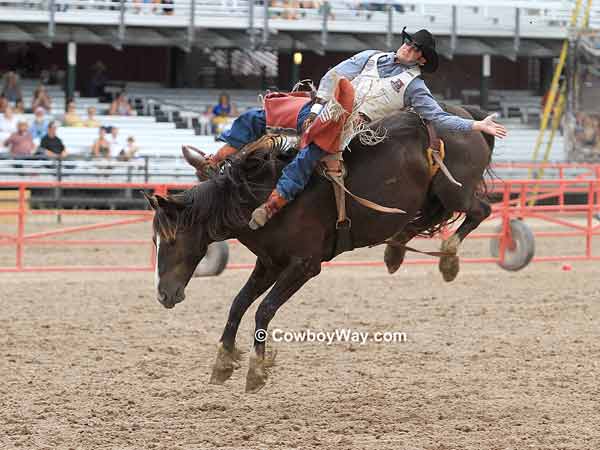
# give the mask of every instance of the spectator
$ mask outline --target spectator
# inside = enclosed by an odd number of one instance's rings
[[[12,134],[17,131],[18,121],[17,117],[13,114],[13,110],[11,106],[6,106],[4,113],[0,118],[0,142],[4,141],[7,138]]]
[[[67,151],[61,139],[56,135],[57,127],[57,122],[55,121],[49,122],[47,135],[42,138],[40,145],[39,152],[43,153],[46,157],[55,159],[59,158],[63,158],[67,156]]]
[[[233,105],[231,105],[229,95],[223,92],[219,97],[218,104],[214,106],[212,111],[213,117],[212,121],[213,129],[213,134],[219,134],[222,130],[225,125],[232,121],[229,119],[233,116],[237,116],[237,111]]]
[[[76,109],[75,103],[73,101],[69,101],[67,107],[67,111],[64,116],[64,125],[68,127],[79,127],[83,126],[83,121],[81,117],[77,114]]]
[[[145,7],[136,6],[134,9],[134,13],[138,13],[142,12],[144,14],[148,14],[152,12],[156,13],[156,8],[154,5],[153,7],[147,6],[149,7],[143,6]],[[147,5],[154,4],[157,2],[154,0],[134,0],[134,4],[138,5],[143,4]]]
[[[100,126],[99,131],[99,137],[94,143],[92,147],[92,156],[96,158],[101,158],[110,159],[111,153],[111,145],[106,136],[106,128]]]
[[[135,111],[132,108],[125,94],[126,93],[121,92],[114,101],[113,101],[109,110],[109,115],[113,115],[126,116],[135,115]]]
[[[20,99],[15,102],[15,106],[14,110],[16,114],[25,114],[25,105],[23,99]]]
[[[97,128],[101,126],[100,122],[97,120],[96,115],[96,108],[94,107],[88,107],[87,112],[88,115],[86,120],[83,122],[83,126],[86,127],[93,128]]]
[[[52,107],[52,101],[50,98],[44,85],[40,84],[35,90],[33,96],[32,105],[31,109],[34,111],[39,107],[45,108],[46,112],[50,112]]]
[[[106,67],[103,63],[99,60],[91,67],[92,73],[88,87],[88,93],[90,97],[104,98],[106,94],[105,89],[108,80],[106,73]]]
[[[163,7],[162,11],[164,15],[173,15],[174,13],[174,1],[172,0],[162,0]]]
[[[7,99],[6,98],[3,94],[0,94],[0,114],[4,114],[4,112],[6,108],[9,104]]]
[[[52,64],[48,72],[48,84],[51,85],[61,85],[64,81],[65,75],[65,71],[59,69],[57,64]]]
[[[48,132],[49,122],[46,117],[44,108],[40,107],[35,109],[34,118],[29,130],[31,134],[34,141],[38,144],[41,140]]]
[[[13,133],[4,141],[4,145],[9,148],[10,153],[13,158],[17,158],[27,157],[32,155],[35,147],[32,137],[28,130],[28,123],[22,120],[18,122],[17,131]]]
[[[14,71],[9,71],[5,76],[2,92],[2,95],[10,102],[15,102],[22,98],[22,93],[18,79],[17,75]]]
[[[137,145],[133,136],[129,136],[127,139],[127,144],[125,148],[120,151],[118,159],[121,161],[128,161],[134,158],[139,149],[138,145]]]
[[[198,116],[198,124],[197,128],[200,135],[210,135],[212,132],[212,109],[210,106],[206,106],[205,111]]]
[[[110,144],[110,149],[111,155],[120,155],[121,151],[125,149],[126,145],[124,144],[119,136],[119,129],[113,125],[110,129],[110,136],[108,136],[108,140]]]

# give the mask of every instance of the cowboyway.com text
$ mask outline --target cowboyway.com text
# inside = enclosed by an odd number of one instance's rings
[[[336,329],[328,331],[317,331],[310,329],[306,329],[297,331],[293,330],[284,330],[276,328],[271,333],[271,337],[274,342],[286,342],[284,343],[296,342],[321,343],[329,345],[337,343],[351,343],[363,345],[369,342],[378,343],[403,343],[407,342],[407,336],[405,332],[389,331],[380,331],[374,332],[354,330],[349,328],[343,329]],[[260,342],[264,342],[268,336],[265,330],[260,329],[255,332],[255,339]]]

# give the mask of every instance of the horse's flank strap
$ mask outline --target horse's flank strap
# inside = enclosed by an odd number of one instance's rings
[[[429,146],[426,151],[429,167],[430,175],[431,179],[439,170],[454,184],[460,187],[463,185],[454,178],[444,163],[445,153],[445,146],[443,140],[439,138],[433,126],[430,122],[425,122],[426,127],[429,139]]]

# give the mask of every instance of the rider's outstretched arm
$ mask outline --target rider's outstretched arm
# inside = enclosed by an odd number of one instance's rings
[[[444,111],[434,98],[422,79],[418,78],[409,84],[405,92],[405,104],[413,107],[418,114],[425,119],[431,122],[438,131],[452,131],[457,132],[480,131],[494,136],[500,138],[504,138],[507,134],[507,129],[501,124],[494,122],[495,115],[493,114],[480,121],[471,120],[462,118]]]

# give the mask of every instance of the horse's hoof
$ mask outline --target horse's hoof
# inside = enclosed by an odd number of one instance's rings
[[[461,242],[459,236],[455,234],[448,238],[449,239],[443,241],[441,247],[441,251],[445,253],[456,254],[458,251]]]
[[[441,256],[439,263],[439,270],[442,275],[444,280],[447,282],[453,281],[459,273],[459,257],[455,255],[451,256]]]
[[[221,343],[218,349],[217,356],[212,371],[209,383],[212,384],[217,384],[221,385],[230,378],[234,370],[239,369],[240,365],[239,361],[241,357],[241,353],[236,349],[231,352],[227,351]]]
[[[223,384],[232,376],[234,369],[233,367],[221,368],[213,367],[211,375],[209,382],[210,384],[221,385]]]
[[[267,374],[265,364],[265,360],[254,355],[250,357],[250,363],[246,379],[245,393],[256,393],[265,386],[267,378]]]
[[[384,261],[386,265],[389,274],[393,274],[399,269],[403,262],[405,257],[406,251],[405,247],[400,247],[394,246],[387,244],[385,249],[384,256]]]

